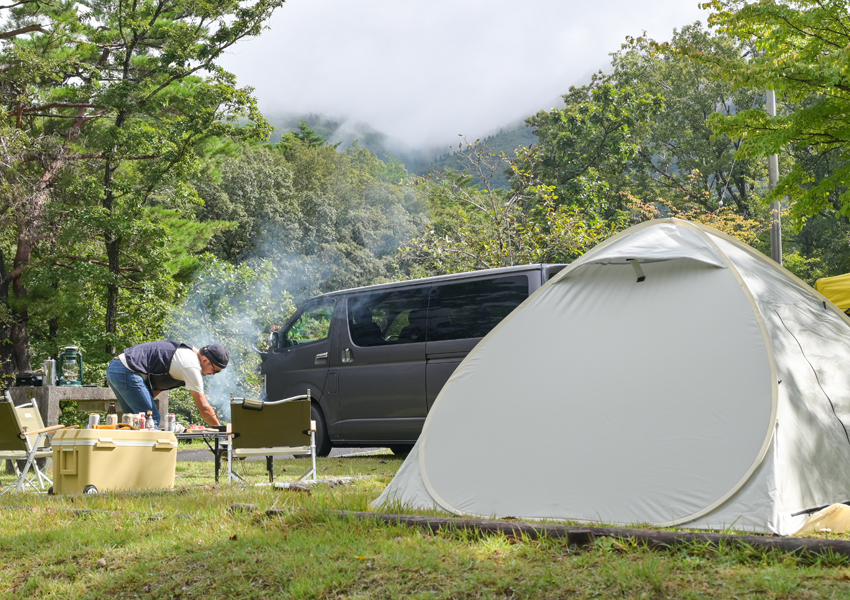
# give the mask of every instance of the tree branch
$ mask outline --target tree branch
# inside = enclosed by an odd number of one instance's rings
[[[44,29],[41,25],[36,24],[25,27],[19,29],[6,32],[0,33],[0,39],[6,39],[32,32],[49,33],[48,31]],[[1,8],[7,8],[5,7],[0,7]]]
[[[108,267],[110,265],[106,262],[88,258],[71,255],[66,255],[58,257],[61,258],[83,262],[87,262],[91,264]],[[134,267],[119,267],[119,271],[129,271],[139,273],[144,273],[141,269]],[[61,266],[67,268],[72,268],[71,266],[61,263],[58,260],[53,263],[57,266]]]
[[[54,108],[95,108],[104,109],[103,105],[97,105],[85,103],[51,103],[49,104],[28,108],[21,110],[22,114],[27,114],[43,110],[48,110]]]

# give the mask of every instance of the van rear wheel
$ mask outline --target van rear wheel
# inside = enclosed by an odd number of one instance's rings
[[[404,457],[408,455],[412,449],[414,445],[404,444],[398,444],[394,445],[390,445],[389,448],[392,453],[396,456]]]

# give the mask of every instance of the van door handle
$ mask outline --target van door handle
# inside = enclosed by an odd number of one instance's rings
[[[316,355],[315,358],[316,361],[329,358],[328,357],[328,352],[324,352]]]
[[[342,361],[344,363],[351,363],[354,361],[351,357],[351,349],[347,348],[343,350],[343,354]]]

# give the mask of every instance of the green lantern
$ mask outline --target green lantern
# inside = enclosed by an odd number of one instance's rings
[[[59,375],[58,386],[81,386],[83,378],[83,361],[81,353],[78,347],[74,346],[66,346],[60,350],[57,369]]]

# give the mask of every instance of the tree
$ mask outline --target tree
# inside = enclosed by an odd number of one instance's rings
[[[520,169],[541,183],[555,187],[561,202],[595,210],[600,216],[611,217],[623,208],[619,193],[625,183],[623,176],[638,157],[646,132],[655,115],[663,110],[663,98],[657,94],[643,93],[631,87],[616,85],[600,74],[595,74],[588,86],[572,87],[564,97],[565,108],[539,112],[526,121],[540,141]]]
[[[540,139],[529,154],[535,158],[523,169],[527,172],[536,161],[539,171],[535,174],[543,184],[556,186],[561,202],[595,208],[604,218],[612,218],[627,207],[629,195],[648,201],[663,200],[685,210],[700,202],[703,210],[713,211],[731,202],[739,214],[755,217],[760,211],[760,201],[752,201],[762,169],[757,162],[736,157],[738,142],[727,136],[714,134],[707,121],[715,113],[732,114],[741,106],[761,105],[761,95],[748,90],[737,91],[714,75],[713,69],[680,51],[682,47],[734,60],[743,44],[730,37],[710,34],[698,22],[675,31],[671,41],[661,44],[642,36],[630,39],[613,55],[610,72],[595,74],[587,86],[572,88],[564,97],[564,108],[539,113],[527,121]]]
[[[612,233],[617,227],[600,219],[593,211],[559,202],[555,187],[538,184],[535,174],[544,168],[537,163],[537,155],[520,151],[521,159],[490,151],[480,139],[471,144],[465,140],[458,153],[459,159],[466,168],[461,173],[451,170],[419,180],[419,187],[426,196],[431,210],[431,222],[423,235],[413,239],[404,247],[402,255],[413,275],[423,276],[541,262],[569,262]],[[510,190],[495,187],[492,182],[507,167],[513,174],[513,184]]]
[[[285,288],[298,300],[321,292],[390,280],[398,277],[397,251],[425,221],[425,207],[407,183],[407,172],[397,160],[384,161],[356,144],[342,152],[326,144],[315,144],[294,137],[274,146],[243,147],[237,156],[221,156],[209,167],[208,174],[195,184],[205,204],[197,210],[199,219],[222,219],[238,223],[234,229],[218,234],[210,247],[217,257],[235,264],[253,259],[271,261],[286,284]]]
[[[208,249],[218,257],[235,265],[255,254],[264,243],[271,243],[276,236],[276,243],[284,243],[287,252],[296,252],[300,231],[299,225],[300,211],[293,188],[293,175],[282,155],[266,147],[241,144],[234,153],[209,162],[193,185],[204,203],[196,209],[197,217],[203,222],[218,220],[232,222],[234,227],[219,232],[211,241]]]
[[[665,109],[655,114],[638,151],[639,157],[630,176],[633,192],[643,198],[660,197],[683,208],[699,203],[703,209],[712,211],[731,203],[738,214],[753,217],[761,212],[761,200],[757,193],[758,183],[765,175],[764,163],[754,160],[745,160],[735,155],[741,142],[726,135],[716,135],[708,123],[713,114],[729,115],[744,107],[763,106],[763,95],[754,90],[736,90],[728,83],[716,77],[711,67],[690,58],[681,50],[710,53],[728,60],[737,59],[744,46],[740,41],[725,35],[713,34],[698,22],[674,30],[671,41],[660,44],[643,36],[629,39],[619,52],[613,54],[611,80],[619,86],[628,86],[646,93],[659,93],[663,99]]]
[[[850,75],[846,70],[850,57],[850,7],[842,0],[761,0],[750,4],[737,0],[714,0],[702,5],[714,11],[708,22],[724,34],[739,39],[753,50],[735,61],[710,53],[692,53],[693,57],[715,67],[717,74],[737,89],[774,90],[784,109],[773,119],[761,108],[749,108],[731,116],[712,118],[712,124],[718,132],[742,139],[739,157],[763,157],[788,151],[808,155],[805,161],[795,161],[782,175],[769,199],[793,198],[792,216],[799,221],[825,210],[837,209],[841,215],[850,215],[850,189],[846,184],[850,174]],[[815,174],[813,167],[827,164],[829,168]]]
[[[112,0],[93,0],[83,7],[69,0],[48,4],[27,0],[4,8],[9,14],[7,30],[0,35],[0,86],[4,91],[1,135],[14,150],[2,166],[7,182],[2,213],[15,215],[14,259],[11,270],[0,264],[0,293],[11,319],[10,342],[0,342],[0,353],[6,372],[29,369],[27,277],[34,268],[52,264],[55,248],[45,241],[58,230],[66,231],[86,254],[66,253],[65,259],[98,266],[105,291],[105,353],[112,353],[123,335],[119,327],[119,301],[142,280],[161,276],[150,250],[161,230],[147,207],[157,203],[183,208],[194,200],[194,192],[182,183],[216,137],[262,139],[270,132],[248,89],[237,89],[234,77],[216,65],[220,55],[241,39],[258,34],[271,13],[284,0],[256,0],[244,3],[225,0],[189,4],[176,0],[145,0],[129,3]]]
[[[317,134],[314,130],[310,128],[306,121],[302,119],[299,124],[297,132],[287,132],[283,135],[281,140],[278,145],[279,149],[284,151],[295,139],[311,147],[321,147],[327,145],[326,139],[322,136]]]

